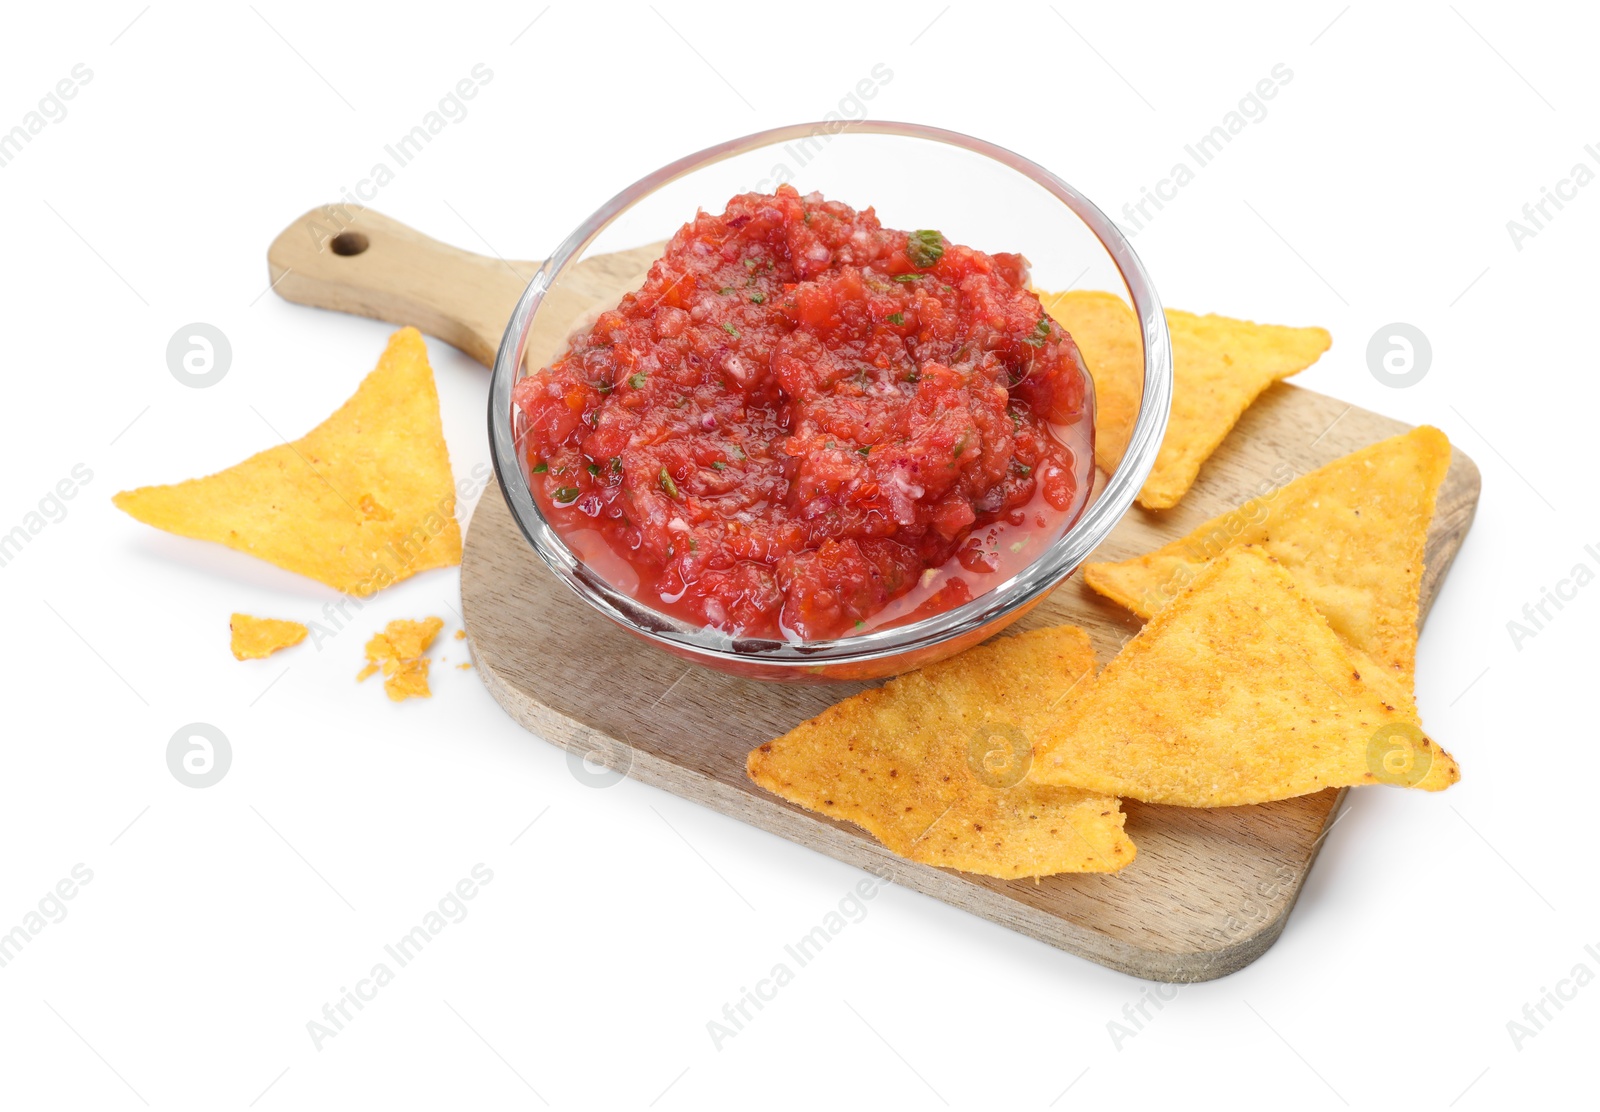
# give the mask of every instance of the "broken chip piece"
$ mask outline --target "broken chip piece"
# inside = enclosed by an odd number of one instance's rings
[[[1234,548],[1205,568],[1183,592],[1157,614],[1042,732],[1035,748],[1031,779],[1152,802],[1193,807],[1220,807],[1290,798],[1330,788],[1375,782],[1439,791],[1460,779],[1456,761],[1421,731],[1418,712],[1408,693],[1394,679],[1373,680],[1374,665],[1339,638],[1285,569],[1257,547]]]
[[[391,699],[398,702],[410,697],[431,697],[427,680],[430,660],[422,655],[442,628],[444,621],[436,616],[419,621],[398,619],[388,623],[384,630],[371,638],[365,648],[368,663],[357,676],[358,682],[363,681],[381,669],[385,677],[385,689]]]
[[[429,658],[421,657],[396,663],[391,672],[386,665],[385,690],[391,700],[398,702],[413,697],[431,698],[431,692],[428,683]]]
[[[280,650],[299,644],[308,634],[308,627],[295,621],[253,617],[236,611],[230,617],[231,651],[237,660],[262,659]]]
[[[1148,619],[1219,555],[1241,545],[1258,545],[1285,567],[1336,632],[1352,645],[1403,679],[1408,691],[1414,674],[1419,597],[1425,545],[1439,487],[1450,465],[1450,445],[1442,431],[1426,425],[1356,451],[1210,521],[1159,550],[1119,563],[1088,564],[1083,575],[1088,586]]]
[[[894,852],[918,862],[1001,878],[1119,870],[1135,858],[1136,849],[1123,831],[1124,817],[1114,796],[1036,784],[1023,779],[1041,719],[1059,710],[1092,673],[1096,662],[1086,634],[1075,627],[1058,627],[1002,638],[854,696],[748,754],[747,770],[753,782],[799,806],[861,826]]]
[[[349,593],[364,596],[423,570],[460,564],[461,538],[455,515],[456,492],[443,436],[436,388],[421,334],[411,327],[395,332],[378,364],[341,408],[300,440],[271,448],[211,477],[120,492],[113,503],[140,521],[179,535],[221,543]]]
[[[1258,324],[1226,317],[1167,310],[1166,316],[1173,352],[1173,400],[1167,429],[1155,462],[1137,500],[1148,509],[1175,507],[1195,480],[1200,469],[1256,397],[1272,383],[1309,367],[1331,346],[1327,330]],[[1143,346],[1137,321],[1131,309],[1117,296],[1097,290],[1039,295],[1048,313],[1073,336],[1094,381],[1096,394],[1096,462],[1108,474],[1120,463],[1138,411],[1144,378]]]

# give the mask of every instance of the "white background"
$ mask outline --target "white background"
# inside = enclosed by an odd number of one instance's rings
[[[1592,13],[1529,4],[1177,6],[912,4],[543,6],[127,3],[9,6],[0,27],[0,132],[82,62],[94,78],[0,175],[0,285],[7,327],[0,531],[10,530],[79,462],[94,472],[78,498],[1,573],[6,761],[0,779],[0,931],[13,927],[80,861],[94,878],[0,975],[0,1103],[9,1108],[726,1107],[1064,1108],[1129,1102],[1233,1107],[1262,1097],[1296,1107],[1487,1108],[1592,1095],[1600,987],[1588,985],[1518,1050],[1506,1024],[1581,962],[1600,975],[1592,794],[1600,774],[1593,709],[1600,587],[1588,587],[1519,651],[1506,625],[1600,543],[1594,495],[1596,183],[1517,250],[1505,225],[1600,144]],[[363,640],[387,618],[438,613],[456,630],[457,573],[430,572],[385,592],[334,642],[241,665],[226,650],[229,611],[311,618],[332,592],[224,549],[156,533],[110,506],[115,490],[212,472],[310,427],[338,406],[378,357],[388,326],[293,306],[264,291],[266,244],[304,209],[334,199],[480,61],[494,79],[373,206],[463,248],[538,259],[606,196],[676,156],[766,126],[821,117],[880,61],[894,72],[869,112],[972,132],[1040,160],[1113,212],[1157,179],[1279,62],[1293,82],[1134,242],[1169,306],[1330,328],[1335,347],[1298,382],[1407,421],[1439,424],[1484,470],[1483,504],[1420,642],[1418,703],[1465,773],[1446,796],[1367,790],[1331,835],[1281,941],[1250,968],[1179,994],[1119,1049],[1106,1028],[1147,986],[904,890],[889,889],[736,1038],[715,1050],[705,1025],[825,915],[863,874],[633,781],[595,791],[501,713],[447,638],[432,700],[390,705],[376,684],[354,685]],[[480,861],[494,879],[432,946],[319,1051],[305,1028]],[[456,475],[486,460],[483,369],[430,340]],[[1409,390],[1383,386],[1366,369],[1367,339],[1394,320],[1416,324],[1432,339],[1434,368]],[[216,724],[234,747],[227,778],[203,791],[176,782],[163,755],[171,733],[194,720]],[[224,329],[235,355],[226,379],[201,391],[177,383],[164,362],[169,337],[194,320]]]

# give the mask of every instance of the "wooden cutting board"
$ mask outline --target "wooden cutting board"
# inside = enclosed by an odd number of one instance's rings
[[[488,489],[473,515],[465,542],[461,589],[466,626],[480,674],[496,700],[526,728],[571,752],[667,790],[1083,957],[1137,976],[1167,982],[1196,982],[1223,976],[1255,960],[1278,938],[1345,793],[1335,790],[1266,805],[1200,810],[1124,802],[1128,832],[1140,854],[1123,873],[1006,881],[963,874],[897,859],[858,828],[801,810],[759,789],[744,774],[745,753],[865,685],[792,686],[741,680],[684,663],[617,630],[556,581],[521,536],[497,487]],[[334,224],[323,209],[306,215],[277,239],[268,255],[276,290],[290,300],[418,326],[490,364],[510,309],[539,264],[476,256],[438,243],[369,210],[343,209]],[[1287,383],[1260,397],[1209,462],[1179,507],[1158,514],[1134,508],[1092,558],[1117,561],[1160,546],[1273,486],[1409,426]],[[1426,614],[1472,520],[1480,490],[1478,468],[1455,450],[1428,539],[1420,610]],[[1103,665],[1141,625],[1132,615],[1088,590],[1074,576],[1014,628],[1070,623],[1087,629]],[[658,250],[654,246],[586,262],[585,293],[613,301]],[[344,254],[319,243],[316,229],[345,236]],[[597,672],[615,681],[596,685]]]

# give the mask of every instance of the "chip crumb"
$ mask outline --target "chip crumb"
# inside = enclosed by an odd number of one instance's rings
[[[465,639],[467,635],[465,629],[458,629],[454,634],[454,639],[459,640]]]
[[[363,681],[381,669],[385,677],[384,687],[391,700],[398,702],[411,697],[431,697],[427,679],[430,660],[422,655],[443,627],[443,619],[430,617],[420,621],[397,619],[388,623],[384,630],[371,638],[365,648],[368,663],[357,676],[357,682]]]
[[[384,685],[387,694],[392,701],[399,702],[411,697],[432,697],[428,682],[429,658],[421,657],[398,663],[392,675],[387,676]]]
[[[308,627],[295,621],[255,617],[235,611],[230,617],[231,651],[237,660],[262,659],[280,650],[301,643],[308,634]]]

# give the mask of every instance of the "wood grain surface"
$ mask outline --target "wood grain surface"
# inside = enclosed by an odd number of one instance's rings
[[[521,536],[496,486],[484,494],[466,534],[461,587],[466,626],[483,681],[512,718],[558,746],[729,815],[1096,962],[1140,977],[1173,982],[1203,981],[1235,971],[1261,955],[1279,936],[1343,796],[1339,790],[1260,806],[1191,810],[1126,802],[1127,831],[1140,853],[1123,873],[1006,881],[962,874],[898,859],[855,826],[803,811],[755,787],[744,774],[745,754],[864,685],[794,686],[742,680],[684,663],[612,626],[558,583]],[[491,366],[510,310],[540,264],[477,255],[441,243],[369,209],[325,205],[289,225],[268,250],[274,290],[291,301],[416,326]],[[1347,453],[1406,429],[1401,423],[1288,384],[1278,384],[1251,406],[1178,507],[1160,513],[1134,508],[1091,559],[1120,560],[1159,547],[1208,519]],[[1420,612],[1425,616],[1473,518],[1480,487],[1477,467],[1455,451],[1428,539]],[[1139,627],[1137,618],[1090,591],[1074,575],[1014,629],[1072,622],[1087,629],[1103,666]],[[659,246],[584,259],[557,295],[575,299],[559,316],[576,320],[586,303],[610,303],[639,280]],[[535,360],[563,337],[535,332],[529,347]],[[617,679],[597,687],[596,671]]]

